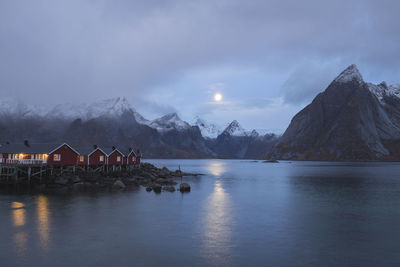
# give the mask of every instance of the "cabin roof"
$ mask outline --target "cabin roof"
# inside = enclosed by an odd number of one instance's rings
[[[87,156],[93,153],[94,151],[99,150],[105,152],[99,147],[95,148],[92,146],[74,146],[74,148],[78,151],[80,155],[85,155]]]
[[[136,157],[136,154],[134,150],[132,149],[133,150],[125,149],[121,151],[125,154],[125,156],[129,157],[128,156],[133,153]]]
[[[122,150],[121,150],[118,148],[113,149],[112,147],[110,148],[104,148],[103,150],[106,152],[108,156],[112,154],[112,153],[116,151],[123,155],[124,156],[127,154]]]
[[[8,144],[1,144],[0,147],[0,153],[9,154],[16,154],[20,153],[29,154],[46,154],[50,152],[60,146],[60,144],[58,143],[28,143],[30,144],[26,145],[23,143],[12,143]]]

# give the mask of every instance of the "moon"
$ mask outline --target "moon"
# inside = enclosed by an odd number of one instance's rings
[[[214,99],[216,102],[220,102],[221,101],[223,96],[221,95],[223,94],[217,93],[214,95]]]

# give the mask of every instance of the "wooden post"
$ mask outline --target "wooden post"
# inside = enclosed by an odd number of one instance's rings
[[[181,178],[181,185],[183,181],[183,178],[180,166],[179,164],[179,171]]]
[[[31,169],[32,171],[31,167],[28,167],[27,173],[28,177],[28,182],[30,186],[31,183]]]

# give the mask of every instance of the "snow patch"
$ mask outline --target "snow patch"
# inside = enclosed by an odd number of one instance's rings
[[[91,103],[84,103],[80,104],[72,103],[61,104],[57,105],[52,109],[48,112],[47,116],[52,117],[58,117],[74,119],[79,118],[83,120],[87,120],[99,117],[108,117],[112,118],[121,116],[125,113],[129,113],[133,115],[138,123],[145,124],[149,122],[135,110],[130,104],[126,98],[118,97],[117,98],[113,98],[99,101]]]
[[[227,126],[223,132],[225,134],[227,134],[233,136],[248,136],[253,134],[247,131],[239,124],[237,120],[234,120]]]
[[[194,126],[198,126],[200,130],[203,137],[210,138],[215,138],[222,132],[221,128],[214,124],[210,123],[207,122],[200,118],[201,117],[196,116],[193,124]]]
[[[357,67],[354,63],[347,68],[334,80],[335,82],[344,83],[350,82],[354,80],[360,83],[364,81],[363,80],[362,76]]]
[[[15,98],[8,97],[6,98],[0,99],[0,116],[6,116],[27,117],[37,117],[44,116],[47,112],[47,110],[40,106],[30,105],[28,105],[19,100]]]
[[[387,86],[385,82],[383,82],[377,85],[371,83],[367,83],[368,88],[370,92],[374,94],[383,105],[384,103],[384,97],[393,97],[400,98],[400,84],[396,84],[389,86]]]
[[[176,113],[172,113],[164,116],[160,118],[154,120],[149,123],[148,125],[153,128],[160,132],[162,132],[169,131],[174,129],[179,130],[183,130],[191,128],[190,124],[180,119],[178,115]]]

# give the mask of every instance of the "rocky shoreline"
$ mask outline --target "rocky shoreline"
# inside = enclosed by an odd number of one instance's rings
[[[44,189],[79,192],[89,191],[108,191],[113,192],[118,191],[133,190],[144,186],[148,192],[155,191],[153,192],[159,193],[163,191],[173,192],[177,191],[184,192],[190,192],[190,184],[181,182],[182,178],[186,176],[199,176],[203,174],[190,173],[179,171],[181,170],[172,171],[165,167],[161,168],[158,168],[149,163],[142,163],[140,168],[128,171],[124,170],[110,173],[92,173],[88,172],[74,173],[65,173],[47,178],[41,182],[35,182],[29,186],[35,189],[44,190]],[[22,186],[25,184],[19,184]]]

